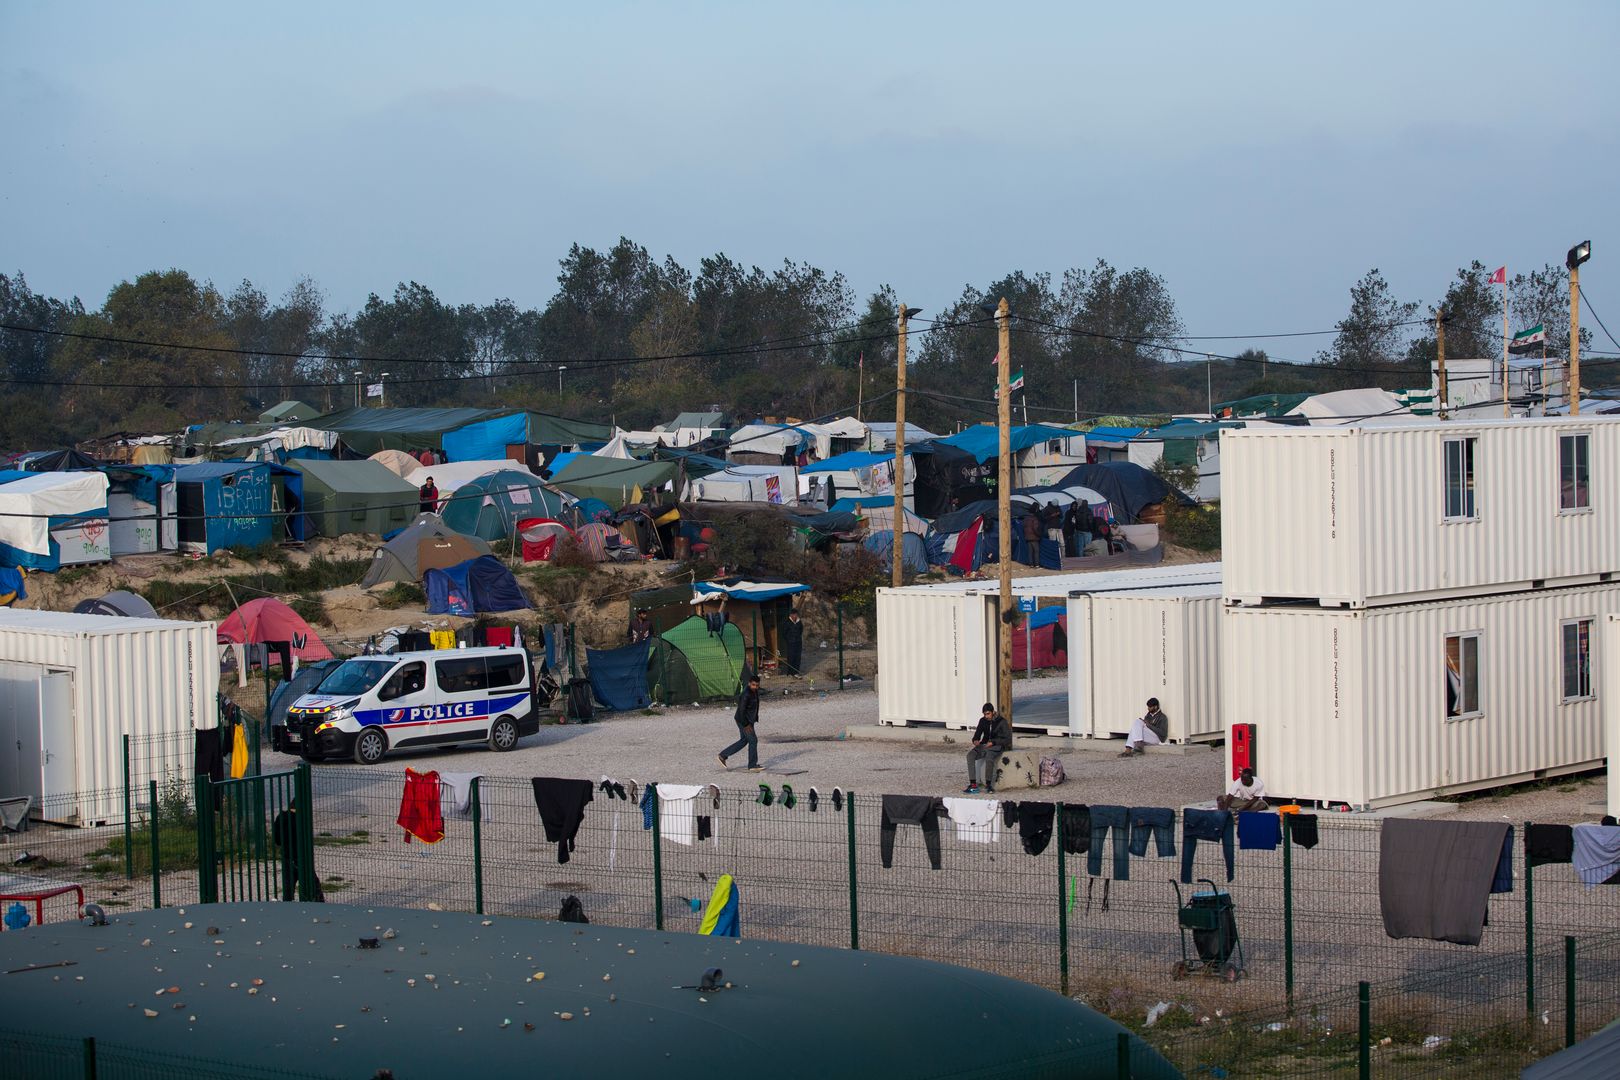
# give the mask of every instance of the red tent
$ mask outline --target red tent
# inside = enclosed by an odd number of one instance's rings
[[[247,601],[220,623],[217,633],[218,642],[235,644],[281,642],[290,642],[295,656],[301,661],[332,660],[334,655],[303,619],[279,599],[266,597]]]
[[[517,522],[517,528],[521,539],[524,562],[548,561],[554,556],[556,544],[564,537],[574,537],[574,532],[562,523],[553,519],[533,518]]]
[[[1056,620],[1045,625],[1039,625],[1028,631],[1028,645],[1026,650],[1026,631],[1024,625],[1015,626],[1012,633],[1012,670],[1017,671],[1028,670],[1027,649],[1033,651],[1033,668],[1067,668],[1066,614],[1058,616]]]

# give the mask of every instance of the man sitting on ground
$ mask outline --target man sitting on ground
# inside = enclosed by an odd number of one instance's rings
[[[1218,809],[1236,812],[1251,811],[1264,811],[1269,809],[1265,796],[1264,784],[1255,774],[1253,768],[1245,767],[1240,773],[1238,779],[1232,781],[1226,794],[1217,798],[1216,803]]]
[[[1160,710],[1158,698],[1149,698],[1146,704],[1147,710],[1145,715],[1135,720],[1126,738],[1126,747],[1120,756],[1125,757],[1142,754],[1144,745],[1160,745],[1166,740],[1168,733],[1168,716]]]

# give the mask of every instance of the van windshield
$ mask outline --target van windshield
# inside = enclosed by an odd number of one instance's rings
[[[394,666],[394,660],[355,659],[346,661],[329,674],[319,685],[313,693],[324,695],[359,695],[371,690]]]

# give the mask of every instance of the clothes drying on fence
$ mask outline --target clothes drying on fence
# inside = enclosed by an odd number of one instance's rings
[[[1515,828],[1510,825],[1507,829],[1494,873],[1490,891],[1492,894],[1513,892],[1513,858],[1515,835]]]
[[[880,829],[880,849],[881,861],[884,868],[892,868],[896,831],[899,824],[917,824],[921,829],[929,863],[933,870],[941,870],[941,854],[938,822],[939,800],[933,797],[893,795],[883,795],[881,802]]]
[[[1063,849],[1066,854],[1083,854],[1088,852],[1090,847],[1090,808],[1086,805],[1065,805],[1062,814],[1061,832]]]
[[[592,801],[593,788],[590,781],[543,777],[536,777],[531,780],[536,805],[543,824],[546,840],[558,844],[558,863],[567,863],[575,847],[575,838],[583,820],[586,805]]]
[[[513,647],[515,643],[514,632],[514,627],[489,627],[486,631],[486,639],[489,647]]]
[[[424,631],[404,631],[397,635],[397,648],[399,652],[425,651],[433,648],[430,634]]]
[[[656,812],[656,799],[650,784],[642,793],[638,804],[643,816],[643,830],[651,830],[653,826],[654,816]]]
[[[697,839],[699,842],[710,839],[713,835],[713,820],[711,816],[707,815],[698,815],[696,819]]]
[[[1044,852],[1051,840],[1055,825],[1055,807],[1052,803],[1036,802],[1023,802],[1017,810],[1017,823],[1021,843],[1026,854],[1037,856]]]
[[[432,771],[421,773],[406,768],[405,783],[397,823],[406,832],[405,843],[409,843],[413,837],[429,844],[435,844],[443,840],[445,834],[442,815],[439,773]]]
[[[604,795],[609,807],[611,825],[608,858],[608,866],[611,871],[616,865],[617,840],[620,824],[620,808],[616,803],[620,801],[629,802],[631,798],[623,784],[613,778],[603,776],[597,788]]]
[[[1262,811],[1240,811],[1237,817],[1237,828],[1238,848],[1246,850],[1275,850],[1280,843],[1281,824],[1280,817],[1276,812]]]
[[[1573,834],[1571,826],[1558,824],[1529,824],[1525,833],[1526,867],[1573,862]]]
[[[706,936],[740,937],[740,903],[739,892],[731,875],[723,874],[717,881],[700,924],[699,933]]]
[[[1175,853],[1173,829],[1175,820],[1174,811],[1168,808],[1134,807],[1129,810],[1130,826],[1129,854],[1138,857],[1145,857],[1150,836],[1154,840],[1156,857],[1161,858],[1174,857]]]
[[[696,839],[696,797],[707,790],[707,785],[689,785],[659,784],[657,792],[660,838],[690,847]]]
[[[246,734],[246,724],[238,722],[232,725],[232,747],[230,757],[230,774],[233,779],[241,779],[246,775],[249,762],[249,749]]]
[[[1319,840],[1318,815],[1297,813],[1290,815],[1289,833],[1295,845],[1305,849],[1315,848]]]
[[[1572,859],[1577,875],[1585,886],[1591,887],[1601,884],[1620,884],[1620,826],[1585,824],[1579,824],[1572,827],[1573,852]]]
[[[1232,881],[1234,876],[1233,818],[1230,812],[1221,810],[1184,809],[1183,814],[1183,844],[1180,882],[1191,885],[1193,878],[1193,868],[1198,841],[1219,840],[1224,861],[1227,881]]]
[[[428,632],[432,649],[438,650],[456,649],[455,631],[451,630],[437,630]]]
[[[999,842],[999,832],[996,827],[996,822],[1000,815],[1000,801],[991,800],[956,798],[944,798],[943,803],[947,814],[955,824],[957,840],[978,843]]]
[[[1103,876],[1102,861],[1103,846],[1109,832],[1113,830],[1112,865],[1111,877],[1121,880],[1129,880],[1129,812],[1126,807],[1111,805],[1093,805],[1090,809],[1091,836],[1087,862],[1087,873],[1093,876]]]
[[[481,778],[482,773],[467,771],[458,772],[439,772],[439,779],[441,795],[455,813],[465,817],[471,815],[472,781]]]
[[[1476,946],[1482,937],[1491,885],[1508,827],[1504,823],[1416,820],[1392,818],[1384,820],[1380,836],[1379,891],[1385,931],[1390,938],[1420,938]]]
[[[222,782],[225,777],[221,731],[216,727],[205,729],[197,729],[194,738],[194,776],[207,776],[214,783]],[[214,794],[215,808],[219,808],[221,796],[216,788]]]
[[[1013,801],[1006,801],[1001,804],[1004,828],[1012,829],[1018,825],[1021,811],[1021,804]]]

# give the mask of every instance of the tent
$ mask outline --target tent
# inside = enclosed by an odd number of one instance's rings
[[[1012,671],[1024,671],[1032,668],[1067,668],[1066,609],[1062,606],[1053,606],[1040,609],[1029,615],[1023,624],[1015,626],[1012,635]]]
[[[401,450],[393,449],[384,449],[371,455],[370,460],[377,462],[402,478],[408,477],[412,472],[421,466],[420,462],[413,456]]]
[[[731,464],[726,469],[689,482],[689,498],[695,501],[718,502],[752,502],[794,506],[798,500],[797,469],[792,466]]]
[[[638,487],[643,491],[659,488],[675,478],[679,470],[675,462],[665,461],[638,462],[619,459],[584,456],[569,461],[563,469],[553,474],[553,485],[578,498],[597,498],[616,509],[641,499],[634,493]]]
[[[1080,466],[1072,470],[1052,487],[1059,488],[1083,486],[1105,497],[1125,524],[1134,524],[1143,508],[1173,497],[1190,506],[1192,501],[1173,489],[1150,470],[1128,462],[1116,461]]]
[[[78,613],[122,617],[155,619],[160,617],[149,601],[139,595],[122,590],[115,590],[96,598],[87,598],[75,606],[73,612]]]
[[[913,488],[913,510],[924,518],[936,518],[969,502],[991,498],[990,484],[996,475],[998,466],[996,460],[982,461],[967,451],[941,440],[918,445],[912,459],[916,470]]]
[[[489,545],[481,539],[458,534],[434,514],[420,514],[414,522],[375,550],[371,566],[361,581],[362,587],[369,588],[389,582],[420,582],[427,569],[451,565],[491,553]]]
[[[933,441],[932,446],[946,445],[968,453],[981,463],[995,461],[999,455],[999,430],[995,425],[981,424],[967,429],[954,435]],[[1009,448],[1016,455],[1044,442],[1068,440],[1083,437],[1083,433],[1071,429],[1042,425],[1013,426],[1009,432]]]
[[[441,496],[447,496],[473,480],[499,472],[511,472],[530,479],[539,479],[522,463],[504,459],[492,460],[464,461],[447,462],[429,466],[413,463],[413,468],[404,475],[404,479],[418,490],[428,478],[432,478]]]
[[[779,656],[778,628],[786,622],[793,603],[792,596],[811,590],[809,585],[787,581],[761,581],[732,577],[719,581],[694,583],[692,603],[702,611],[723,610],[730,622],[738,628],[747,650],[751,650],[757,663]]]
[[[547,489],[539,479],[531,474],[514,470],[503,470],[482,476],[462,484],[443,502],[442,517],[445,523],[458,532],[488,540],[508,538],[516,532],[519,521],[539,516],[567,520],[569,516],[562,497]]]
[[[0,565],[54,571],[63,565],[108,561],[111,557],[107,534],[108,477],[102,473],[85,471],[40,473],[0,471]]]
[[[309,404],[296,400],[284,400],[261,413],[258,418],[261,423],[284,425],[294,424],[313,419],[321,415],[320,411]]]
[[[10,468],[28,472],[60,472],[94,470],[99,469],[103,463],[75,449],[61,449],[52,451],[41,451],[22,454],[11,463]]]
[[[612,650],[586,649],[589,682],[596,700],[609,710],[622,711],[644,708],[651,703],[647,680],[648,670],[649,646],[644,643],[628,645]]]
[[[527,608],[531,606],[508,569],[496,557],[485,555],[447,567],[431,569],[424,574],[424,585],[428,599],[427,613],[467,616],[482,612],[500,612]]]
[[[863,507],[858,513],[870,530],[891,530],[895,518],[892,498],[886,503],[881,502]],[[930,529],[929,524],[910,511],[902,509],[904,530],[925,537]]]
[[[264,463],[227,462],[205,462],[176,467],[174,476],[180,549],[208,554],[227,547],[254,548],[271,542],[274,534],[272,467]]]
[[[450,461],[490,460],[509,457],[509,447],[573,446],[589,442],[604,442],[614,437],[612,426],[536,412],[516,412],[478,418],[444,434],[443,447]],[[523,460],[531,460],[531,455],[524,453]]]
[[[521,541],[523,559],[525,563],[550,560],[554,556],[557,543],[566,537],[574,537],[574,531],[555,519],[531,518],[518,523],[518,530]]]
[[[368,460],[307,460],[291,460],[286,466],[303,474],[304,509],[314,535],[330,537],[352,533],[381,534],[394,531],[408,524],[417,513],[417,490],[379,462]]]
[[[928,569],[927,546],[922,536],[912,532],[906,532],[902,540],[902,564],[905,570],[916,573],[925,573]],[[893,547],[893,533],[889,528],[870,532],[862,545],[879,560],[886,573],[892,565]]]
[[[598,562],[615,558],[617,554],[628,547],[619,531],[610,525],[598,521],[581,526],[575,533],[575,538],[581,549]]]
[[[746,649],[741,632],[734,623],[726,623],[720,634],[711,633],[703,617],[691,616],[655,638],[648,659],[648,679],[654,697],[666,704],[735,698],[740,691],[742,673],[746,664]]]
[[[333,657],[331,651],[305,621],[283,602],[270,596],[245,602],[218,625],[217,638],[222,643],[246,644],[251,643],[290,642],[294,656],[301,661],[327,660]]]
[[[500,415],[502,411],[469,407],[447,408],[375,408],[368,407],[342,410],[306,421],[307,426],[336,432],[344,444],[357,454],[369,455],[386,448],[414,451],[424,449],[440,450],[446,433],[477,421]]]

